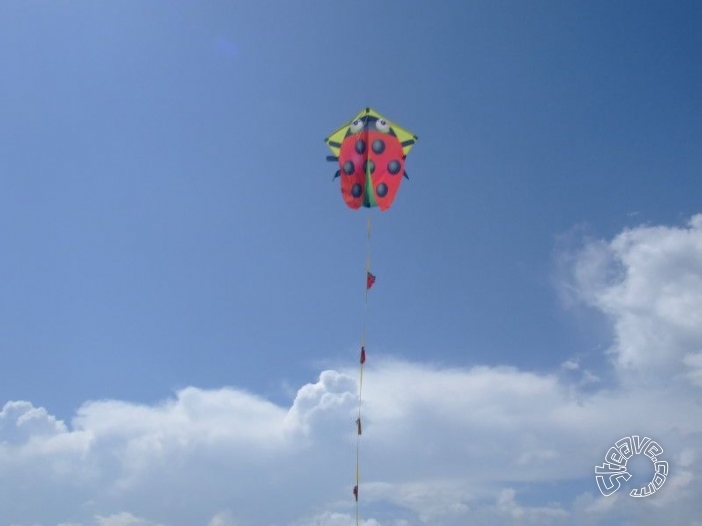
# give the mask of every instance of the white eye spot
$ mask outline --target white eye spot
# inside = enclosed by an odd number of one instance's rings
[[[378,130],[384,133],[389,133],[389,129],[390,129],[388,122],[384,119],[378,119],[375,124],[377,129]]]
[[[364,126],[365,123],[363,119],[357,119],[352,122],[350,126],[350,130],[352,133],[356,133],[360,131]]]

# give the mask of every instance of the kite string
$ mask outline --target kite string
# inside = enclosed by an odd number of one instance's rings
[[[362,321],[361,346],[360,359],[358,400],[357,427],[356,456],[355,485],[354,492],[356,503],[356,526],[359,526],[360,519],[359,502],[360,466],[360,437],[362,433],[361,414],[364,365],[366,358],[365,345],[366,327],[366,323],[368,307],[368,292],[372,283],[370,280],[370,266],[371,262],[370,251],[371,227],[371,216],[369,211],[367,223],[366,252],[366,258],[365,269],[366,281],[363,316]]]

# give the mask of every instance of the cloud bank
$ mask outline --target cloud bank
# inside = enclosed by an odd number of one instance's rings
[[[614,337],[607,355],[616,381],[607,387],[592,381],[574,356],[545,373],[506,367],[454,368],[387,358],[368,365],[365,392],[361,501],[364,526],[499,524],[700,524],[702,436],[702,214],[682,227],[644,226],[624,231],[612,240],[589,241],[572,255],[567,284],[580,301],[602,312],[611,321]],[[210,390],[187,387],[158,404],[146,405],[113,400],[87,401],[67,423],[25,401],[6,402],[0,413],[0,523],[17,525],[110,526],[194,525],[295,525],[344,526],[355,524],[352,494],[356,393],[355,370],[323,370],[315,382],[300,387],[289,406],[277,405],[257,395],[233,388]],[[646,499],[630,499],[627,489],[605,499],[598,493],[593,470],[617,439],[634,434],[647,435],[662,444],[671,473],[661,491]]]

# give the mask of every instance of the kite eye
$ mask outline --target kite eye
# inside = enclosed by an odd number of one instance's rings
[[[364,127],[365,123],[363,119],[357,119],[352,122],[350,126],[350,130],[352,133],[356,133],[360,131]]]
[[[388,123],[385,119],[378,119],[375,124],[377,129],[382,132],[385,133],[389,133],[390,127]]]

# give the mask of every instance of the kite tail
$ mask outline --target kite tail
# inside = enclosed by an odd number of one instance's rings
[[[363,317],[362,322],[361,345],[359,363],[358,415],[356,421],[357,431],[356,454],[355,484],[353,491],[356,503],[356,526],[359,526],[360,519],[359,500],[360,470],[360,438],[362,434],[362,425],[361,414],[364,364],[366,360],[365,340],[366,332],[366,323],[368,307],[368,292],[375,282],[375,277],[370,271],[370,265],[371,261],[370,254],[371,222],[371,217],[369,212],[367,224],[366,257],[366,282]]]

